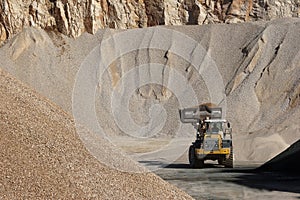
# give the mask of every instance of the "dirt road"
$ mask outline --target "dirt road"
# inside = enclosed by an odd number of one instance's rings
[[[182,163],[177,163],[155,172],[157,174],[165,180],[185,191],[196,199],[203,199],[207,200],[214,199],[214,200],[233,199],[300,199],[300,176],[296,176],[291,174],[282,174],[266,172],[262,172],[258,173],[253,170],[259,164],[240,163],[236,163],[236,167],[233,169],[226,169],[218,166],[212,163],[206,165],[205,169],[191,169],[188,164]]]
[[[176,161],[169,165],[163,157],[163,153],[155,155],[148,160],[143,157],[138,162],[150,169],[159,169],[152,171],[168,182],[183,190],[196,199],[212,200],[239,199],[250,199],[248,200],[257,199],[270,199],[274,200],[281,199],[287,200],[292,199],[300,199],[300,174],[290,173],[259,172],[255,169],[262,165],[262,163],[235,161],[233,169],[224,168],[215,161],[206,161],[204,169],[193,169],[188,166],[187,152],[182,152],[181,156]],[[164,145],[170,141],[166,140],[160,139],[155,139],[143,141],[135,139],[135,140],[122,137],[123,138],[114,138],[114,142],[129,154],[134,153],[140,153],[158,148],[160,145]],[[178,148],[181,147],[188,146],[190,141],[181,139],[174,140]],[[176,148],[171,148],[169,152],[175,152]]]

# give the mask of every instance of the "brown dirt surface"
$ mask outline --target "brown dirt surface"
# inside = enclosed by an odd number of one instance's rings
[[[35,92],[0,69],[0,144],[1,148],[0,153],[0,199],[14,199],[18,198],[31,199],[45,199],[49,198],[70,199],[188,199],[192,199],[190,196],[164,181],[157,176],[151,173],[126,173],[111,169],[100,163],[87,151],[76,133],[74,120],[60,108],[46,99],[40,96]],[[104,144],[104,152],[109,151]],[[118,159],[122,160],[122,156]]]

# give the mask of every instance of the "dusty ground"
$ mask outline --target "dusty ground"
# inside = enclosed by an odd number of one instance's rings
[[[175,162],[171,162],[158,156],[150,158],[144,157],[138,157],[137,161],[148,168],[154,170],[153,172],[165,180],[186,192],[194,198],[198,200],[202,199],[207,200],[214,199],[218,200],[245,199],[299,199],[300,195],[300,173],[298,172],[299,166],[298,157],[299,159],[299,142],[292,145],[291,148],[279,155],[263,167],[259,168],[264,164],[259,162],[239,161],[234,161],[234,169],[229,169],[218,165],[216,161],[206,161],[205,169],[191,169],[188,163],[188,151],[182,152]],[[124,150],[130,154],[147,152],[166,144],[169,140],[163,140],[153,139],[145,141],[134,139],[128,139],[124,138],[116,143]],[[191,141],[177,139],[176,144],[184,149],[184,145],[188,146]],[[173,153],[177,150],[172,149]]]

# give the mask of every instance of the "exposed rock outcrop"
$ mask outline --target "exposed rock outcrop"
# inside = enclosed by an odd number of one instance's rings
[[[86,31],[90,33],[95,33],[98,29],[107,27],[121,29],[134,28],[161,25],[205,24],[214,23],[229,23],[245,21],[266,20],[282,17],[298,17],[300,12],[299,8],[300,0],[214,0],[157,0],[153,1],[145,0],[136,0],[132,1],[126,0],[83,0],[79,1],[71,0],[34,0],[16,1],[0,0],[0,43],[11,37],[22,30],[25,26],[33,26],[40,27],[44,29],[56,30],[68,36],[77,37]]]

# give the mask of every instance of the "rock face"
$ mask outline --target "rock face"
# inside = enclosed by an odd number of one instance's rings
[[[72,0],[34,0],[16,1],[0,0],[0,43],[11,37],[15,34],[21,31],[24,27],[31,26],[40,27],[44,29],[56,30],[68,36],[77,37],[86,31],[90,33],[95,33],[98,29],[107,27],[112,28],[122,29],[143,27],[159,25],[177,25],[192,24],[229,23],[247,21],[266,20],[283,17],[298,17],[300,12],[300,0],[199,0],[157,0],[153,1],[145,0],[135,0],[131,1],[127,0],[82,0],[78,1]]]

